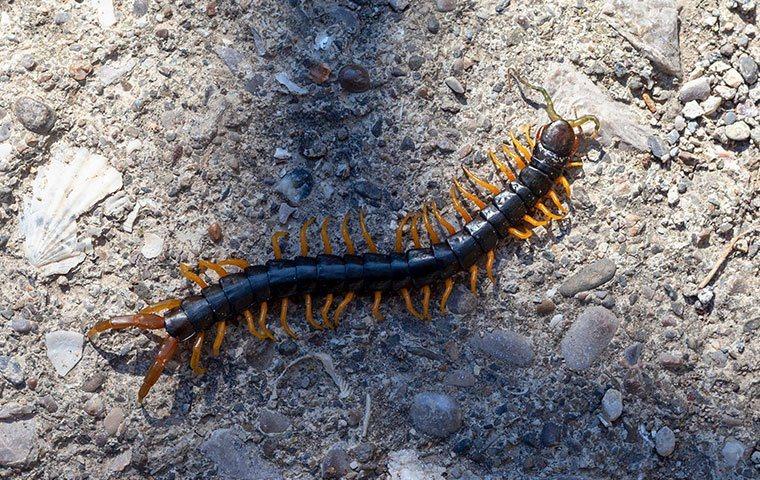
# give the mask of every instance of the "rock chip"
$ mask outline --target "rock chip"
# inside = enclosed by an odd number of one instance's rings
[[[218,472],[223,478],[245,480],[277,480],[282,479],[281,473],[270,464],[264,461],[253,447],[243,441],[245,433],[240,427],[213,430],[200,446],[198,450],[216,466]]]
[[[692,120],[696,119],[700,117],[704,114],[704,110],[699,103],[695,101],[690,102],[686,103],[682,110],[682,115],[687,119]]]
[[[56,331],[45,334],[45,340],[47,351],[47,355],[58,375],[65,376],[81,360],[84,340],[83,335],[77,332],[67,331]]]
[[[726,84],[727,85],[732,88],[737,88],[744,83],[742,75],[736,69],[732,68],[725,72],[723,79]]]
[[[21,97],[15,102],[14,110],[17,118],[26,129],[38,134],[46,134],[51,131],[56,121],[56,115],[52,108],[40,101],[29,97]]]
[[[343,445],[334,445],[327,453],[323,459],[321,465],[321,474],[323,479],[342,479],[351,470],[350,463],[350,459]]]
[[[739,71],[744,80],[747,85],[752,85],[757,82],[758,76],[758,66],[754,59],[747,55],[742,55],[739,60]]]
[[[459,80],[452,76],[445,78],[445,84],[455,93],[460,95],[464,93],[465,91],[464,87]]]
[[[308,197],[312,190],[314,185],[314,180],[312,175],[308,170],[301,168],[297,168],[285,174],[281,179],[276,186],[276,190],[280,193],[291,203],[296,205]]]
[[[105,381],[107,377],[105,373],[101,371],[97,371],[85,379],[85,380],[82,384],[82,390],[89,393],[93,393],[97,391],[102,386]]]
[[[17,388],[22,388],[25,384],[26,376],[25,378],[24,370],[20,363],[14,358],[0,355],[0,374],[9,382]]]
[[[284,415],[278,412],[263,409],[259,416],[259,427],[264,434],[276,434],[284,432],[290,427],[291,423],[289,419]]]
[[[469,342],[472,347],[497,360],[502,361],[510,365],[522,367],[527,367],[532,363],[533,357],[533,348],[528,338],[521,334],[512,331],[496,330],[497,331],[487,333],[482,337],[473,337]]]
[[[724,463],[728,466],[732,468],[736,466],[742,458],[746,449],[746,447],[740,442],[730,438],[724,445],[721,451]]]
[[[693,80],[691,80],[683,84],[678,93],[679,101],[684,104],[693,101],[701,101],[706,99],[709,97],[711,90],[709,79],[703,76]]]
[[[750,138],[750,129],[748,125],[743,121],[738,121],[725,127],[725,133],[727,137],[731,140],[736,141],[744,141]]]
[[[85,403],[83,408],[86,413],[94,417],[98,417],[101,416],[104,410],[104,404],[101,396],[96,394],[91,397]]]
[[[604,284],[612,279],[616,271],[616,264],[611,260],[606,258],[598,260],[591,264],[582,268],[563,283],[558,290],[564,297],[572,297],[578,293],[590,290]]]
[[[602,399],[602,408],[604,416],[608,421],[613,422],[621,416],[623,408],[621,392],[615,389],[608,389],[605,393]]]
[[[568,330],[561,342],[561,350],[568,367],[575,370],[584,370],[589,368],[593,362],[602,352],[611,341],[619,325],[619,321],[612,312],[603,307],[593,306],[587,308],[575,321]]]
[[[350,64],[341,68],[338,74],[338,80],[342,88],[346,91],[352,93],[359,93],[367,91],[371,88],[371,83],[368,71],[362,66],[355,64]]]
[[[462,285],[456,284],[448,303],[447,302],[447,307],[450,312],[459,315],[465,315],[471,313],[476,309],[478,302],[476,297],[471,292],[471,291]]]
[[[109,436],[116,436],[119,428],[123,422],[125,418],[124,411],[119,407],[113,407],[105,417],[103,421],[103,425],[104,429]]]
[[[11,422],[0,422],[0,465],[9,467],[16,466],[22,466],[32,461],[36,456],[36,444],[37,440],[36,423],[34,419]]]
[[[476,378],[469,369],[463,369],[465,368],[450,371],[446,374],[444,381],[447,385],[464,388],[468,388],[474,386],[476,382]]]
[[[456,7],[456,0],[436,0],[436,9],[440,12],[449,12],[453,11]]]
[[[410,415],[411,421],[416,430],[431,437],[445,438],[459,430],[462,425],[462,413],[458,402],[447,394],[431,392],[422,392],[414,396],[410,410]]]
[[[668,427],[666,426],[659,429],[655,435],[655,447],[658,454],[664,457],[666,457],[672,454],[675,448],[675,444],[676,440],[674,432]]]

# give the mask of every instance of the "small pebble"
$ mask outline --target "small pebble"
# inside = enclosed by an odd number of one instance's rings
[[[697,101],[705,100],[710,94],[710,83],[708,77],[701,77],[687,82],[679,89],[678,96],[679,101],[684,104],[693,101]]]
[[[308,170],[301,168],[297,168],[285,174],[274,188],[280,193],[292,204],[296,205],[307,198],[313,189],[314,181],[312,174]]]
[[[264,434],[278,434],[287,430],[291,424],[290,420],[284,415],[280,413],[264,409],[259,415],[259,427]]]
[[[51,131],[56,121],[56,115],[52,108],[38,100],[28,97],[22,97],[15,102],[14,111],[21,124],[28,130],[38,134],[46,134]]]
[[[750,138],[750,129],[748,125],[743,121],[738,121],[726,126],[725,129],[726,136],[731,140],[736,141],[744,141]]]
[[[436,0],[436,9],[440,12],[449,12],[453,11],[456,7],[456,0]]]
[[[14,316],[10,323],[11,328],[16,332],[21,334],[25,334],[30,332],[36,328],[36,324],[23,317]]]
[[[463,94],[465,90],[463,86],[459,81],[459,80],[454,77],[450,76],[445,79],[445,84],[456,94]]]
[[[107,377],[104,372],[95,372],[84,381],[82,385],[82,390],[89,393],[93,393],[100,389]]]
[[[351,461],[345,449],[342,445],[334,445],[327,453],[323,459],[321,465],[321,475],[323,479],[341,479],[345,477],[351,469],[350,465]]]
[[[56,331],[45,334],[45,342],[47,350],[47,355],[55,370],[58,375],[63,377],[79,362],[82,356],[82,351],[84,343],[84,337],[80,332],[64,331]]]
[[[564,297],[572,297],[578,293],[590,290],[604,284],[612,279],[616,271],[616,265],[612,260],[604,258],[596,261],[589,265],[583,267],[563,283],[558,290]]]
[[[613,422],[621,416],[623,408],[621,392],[615,389],[608,389],[605,393],[602,399],[602,408],[604,416],[608,421]]]
[[[532,345],[527,337],[518,333],[504,330],[495,330],[497,331],[487,333],[482,337],[473,337],[469,342],[473,348],[497,360],[504,362],[509,365],[524,367],[529,366],[532,362],[534,354]]]
[[[598,306],[592,306],[583,311],[567,331],[561,342],[561,348],[562,354],[568,367],[574,370],[586,370],[596,360],[611,341],[615,334],[619,325],[619,320],[608,309]]]
[[[94,417],[100,416],[104,410],[104,406],[102,398],[96,394],[91,397],[84,405],[84,411],[88,414]]]
[[[664,457],[670,456],[673,452],[675,448],[675,444],[676,440],[674,432],[669,427],[665,426],[658,430],[655,436],[655,446],[658,454]]]
[[[758,76],[758,66],[754,59],[747,55],[742,55],[739,60],[739,71],[744,80],[747,85],[752,85],[757,82]]]
[[[459,315],[465,315],[474,312],[478,303],[477,298],[473,295],[469,289],[461,285],[457,284],[454,289],[447,305],[448,310],[452,313]]]
[[[724,75],[723,79],[726,84],[727,85],[732,88],[737,88],[745,82],[741,74],[736,69],[730,68]]]
[[[371,88],[371,84],[368,71],[362,66],[354,64],[350,64],[341,68],[338,74],[338,79],[341,86],[345,91],[352,93],[359,93],[367,91]]]
[[[445,438],[459,430],[462,425],[462,412],[457,401],[453,398],[446,394],[431,392],[422,392],[414,396],[410,410],[410,415],[411,421],[416,430],[431,437]]]
[[[164,238],[155,233],[151,232],[145,232],[143,239],[143,245],[141,248],[142,255],[147,259],[157,258],[162,253],[164,245]]]
[[[222,234],[222,230],[221,226],[219,222],[214,222],[208,227],[207,231],[210,238],[214,243],[220,243],[223,237]]]
[[[106,433],[110,436],[116,436],[119,428],[123,422],[125,418],[124,411],[119,407],[113,407],[105,417],[103,421],[103,426]]]
[[[746,448],[741,442],[731,439],[726,442],[721,451],[724,463],[728,466],[733,468],[737,465],[742,458],[746,449]]]
[[[700,117],[704,114],[704,111],[700,105],[700,104],[695,101],[690,101],[683,107],[682,112],[683,116],[687,119],[696,119]]]

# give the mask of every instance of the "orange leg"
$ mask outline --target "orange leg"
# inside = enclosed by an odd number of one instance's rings
[[[166,364],[175,355],[180,341],[173,337],[167,337],[164,340],[154,362],[148,371],[138,393],[138,402],[141,403],[151,388],[157,381],[164,369]]]
[[[212,345],[212,356],[216,357],[219,355],[221,346],[225,336],[227,328],[227,324],[226,321],[221,321],[216,323],[216,335],[214,341]]]
[[[472,265],[470,268],[470,288],[471,292],[475,295],[477,295],[477,281],[478,269],[477,265]]]
[[[325,328],[315,320],[313,313],[313,307],[312,298],[310,294],[305,294],[304,299],[305,303],[306,317],[307,323],[315,329],[318,330],[322,330]]]
[[[513,145],[525,163],[519,168],[521,169],[525,167],[527,163],[531,162],[532,155],[531,151],[520,142],[516,137],[513,132],[510,131],[509,135]]]
[[[508,229],[508,233],[513,236],[519,239],[523,240],[527,239],[531,237],[533,233],[531,230],[521,230],[511,227]]]
[[[289,325],[287,321],[288,299],[286,296],[286,298],[282,298],[281,303],[280,322],[281,328],[285,331],[287,335],[294,339],[298,339],[298,337]]]
[[[417,319],[422,319],[422,317],[418,311],[415,308],[412,302],[410,294],[408,289],[404,288],[400,290],[402,298],[404,299],[407,310]]]
[[[541,227],[546,225],[550,223],[550,222],[545,220],[541,221],[527,214],[523,216],[523,220],[530,225],[534,227]]]
[[[506,158],[510,158],[513,162],[514,161],[517,166],[517,171],[522,170],[526,165],[522,158],[510,148],[506,144],[502,144],[502,150]]]
[[[539,201],[536,205],[536,208],[540,211],[548,218],[551,220],[562,220],[564,216],[558,215],[550,211],[547,206]]]
[[[571,190],[569,182],[566,177],[562,176],[560,176],[557,182],[558,183],[562,186],[568,198],[571,197]]]
[[[253,313],[249,310],[245,310],[243,313],[244,317],[246,320],[248,331],[255,337],[260,340],[263,340],[267,338],[266,336],[258,331],[255,324],[255,319]]]
[[[551,199],[554,204],[563,214],[568,212],[568,210],[562,203],[557,194],[554,190],[550,190],[547,195]]]
[[[340,318],[343,314],[350,303],[355,297],[355,292],[348,292],[345,296],[341,303],[337,306],[333,316],[333,324],[336,329],[340,322]]]
[[[489,150],[487,153],[489,158],[492,162],[503,175],[506,176],[509,181],[513,181],[516,180],[516,175],[510,167],[499,159],[494,152]]]
[[[88,330],[87,335],[89,338],[93,338],[99,333],[109,330],[117,330],[134,327],[144,330],[151,330],[160,329],[165,327],[165,322],[163,317],[152,314],[137,314],[134,315],[114,317],[108,320],[100,321]]]
[[[145,308],[139,311],[140,314],[154,314],[166,310],[171,310],[177,308],[181,305],[181,299],[169,299]]]
[[[493,272],[493,268],[495,261],[495,254],[493,250],[488,252],[486,262],[486,270],[487,276],[495,286],[496,282]]]
[[[451,235],[456,234],[456,228],[449,222],[445,219],[439,211],[437,206],[435,202],[431,202],[431,207],[434,215],[436,219],[443,228]],[[455,205],[460,202],[457,197]],[[453,190],[453,186],[450,192],[450,194]],[[455,197],[455,193],[453,196]]]
[[[476,184],[481,187],[487,190],[491,195],[495,195],[499,194],[501,190],[497,186],[490,183],[480,178],[467,168],[463,166],[463,169],[467,177]]]
[[[181,274],[188,280],[192,282],[197,284],[202,289],[208,286],[207,282],[200,277],[200,276],[193,272],[189,264],[181,263],[179,267]]]
[[[454,183],[457,188],[462,195],[470,201],[478,207],[476,208],[482,209],[487,205],[474,194],[470,192],[463,188],[459,182],[454,178]]]
[[[258,328],[261,333],[267,338],[271,340],[275,340],[275,337],[272,331],[268,328],[266,324],[266,320],[268,308],[267,302],[263,302],[260,306],[259,314],[258,319]]]
[[[205,337],[205,332],[200,332],[197,336],[193,347],[190,361],[190,365],[193,372],[197,375],[201,375],[205,373],[206,369],[202,367],[200,362],[202,350],[203,345]]]
[[[431,297],[431,287],[428,285],[422,287],[423,297],[422,304],[423,308],[422,315],[423,319],[431,320],[431,316],[429,310],[430,303]]]
[[[374,300],[372,310],[373,317],[378,321],[383,321],[384,317],[380,310],[380,305],[382,298],[382,291],[374,291]]]
[[[525,138],[528,143],[529,148],[531,151],[535,148],[536,142],[535,138],[531,135],[531,131],[532,125],[530,124],[525,124],[520,128],[520,132],[524,135]]]
[[[439,309],[441,313],[445,313],[446,305],[451,294],[453,290],[454,284],[453,279],[449,278],[445,280],[445,288],[441,300]]]
[[[472,217],[463,206],[456,193],[457,190],[455,186],[450,187],[450,195],[454,208],[460,215],[463,219],[465,223],[472,221]]]
[[[327,328],[333,329],[334,327],[331,322],[329,318],[329,311],[333,302],[334,298],[334,294],[328,294],[325,298],[325,303],[320,312],[323,321],[323,325]]]
[[[371,253],[377,253],[378,249],[367,229],[366,223],[363,211],[359,210],[359,217],[361,233],[368,248]],[[372,310],[373,317],[378,321],[382,321],[384,318],[380,310],[380,304],[382,297],[382,291],[374,291],[374,300]]]

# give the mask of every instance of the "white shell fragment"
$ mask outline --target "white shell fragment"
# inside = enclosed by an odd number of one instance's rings
[[[59,376],[65,376],[81,360],[84,339],[83,335],[79,333],[70,331],[56,331],[45,334],[45,341],[47,349],[47,355]]]
[[[100,26],[105,29],[112,27],[116,23],[116,19],[114,7],[112,0],[91,0],[92,7],[95,9]]]
[[[25,199],[19,230],[24,238],[24,252],[27,260],[45,276],[67,273],[85,259],[85,250],[91,246],[91,239],[77,239],[77,219],[104,198],[122,188],[122,175],[107,163],[106,159],[83,148],[64,147],[56,152],[48,165],[40,169],[33,183],[32,195]]]
[[[163,249],[164,243],[164,239],[158,235],[154,233],[149,232],[144,234],[144,242],[141,251],[142,254],[145,258],[150,259],[158,257],[161,253]]]

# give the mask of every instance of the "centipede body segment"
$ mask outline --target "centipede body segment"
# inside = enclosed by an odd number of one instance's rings
[[[336,328],[351,302],[361,295],[373,296],[373,317],[381,320],[380,300],[390,292],[399,292],[409,312],[416,318],[429,320],[432,287],[443,284],[439,310],[443,312],[458,273],[467,272],[471,289],[476,292],[480,261],[485,259],[486,275],[493,281],[494,250],[499,242],[509,238],[528,239],[533,233],[533,229],[563,218],[567,211],[559,195],[570,196],[569,182],[564,175],[565,169],[580,165],[573,160],[583,133],[581,126],[588,122],[595,124],[595,134],[600,128],[598,120],[589,114],[574,120],[564,120],[556,113],[551,99],[544,89],[531,85],[512,73],[522,84],[543,94],[551,123],[542,127],[532,136],[530,126],[522,129],[527,146],[510,132],[510,145],[502,145],[503,158],[489,150],[488,156],[503,179],[503,187],[484,180],[468,169],[464,168],[465,178],[488,195],[482,198],[455,179],[450,191],[454,210],[462,217],[462,228],[458,229],[431,203],[402,218],[397,231],[394,251],[380,253],[367,229],[363,213],[359,212],[359,227],[368,252],[359,254],[350,233],[350,216],[344,217],[339,229],[347,252],[341,255],[334,253],[329,234],[330,218],[325,218],[319,227],[324,253],[309,256],[308,231],[317,219],[309,218],[299,231],[300,255],[293,258],[283,258],[280,242],[288,236],[287,232],[276,232],[272,238],[274,258],[263,265],[250,265],[243,259],[228,259],[216,263],[199,261],[198,272],[213,270],[219,277],[219,282],[208,284],[190,265],[180,265],[181,274],[201,288],[199,295],[163,301],[134,315],[97,322],[88,333],[91,338],[103,331],[135,327],[140,329],[165,330],[167,336],[139,391],[138,400],[143,399],[183,342],[192,342],[191,367],[196,374],[204,373],[201,358],[206,339],[213,337],[211,352],[217,356],[223,343],[228,322],[242,315],[250,333],[260,340],[272,340],[276,337],[267,324],[268,314],[279,307],[280,329],[290,337],[298,337],[287,318],[289,303],[303,300],[308,325],[317,330]],[[404,250],[403,234],[408,229],[414,248]],[[411,294],[422,292],[421,309],[416,307]],[[423,247],[420,233],[423,229],[432,244]],[[317,299],[324,299],[317,318],[314,311]],[[441,226],[442,236],[434,224]]]

